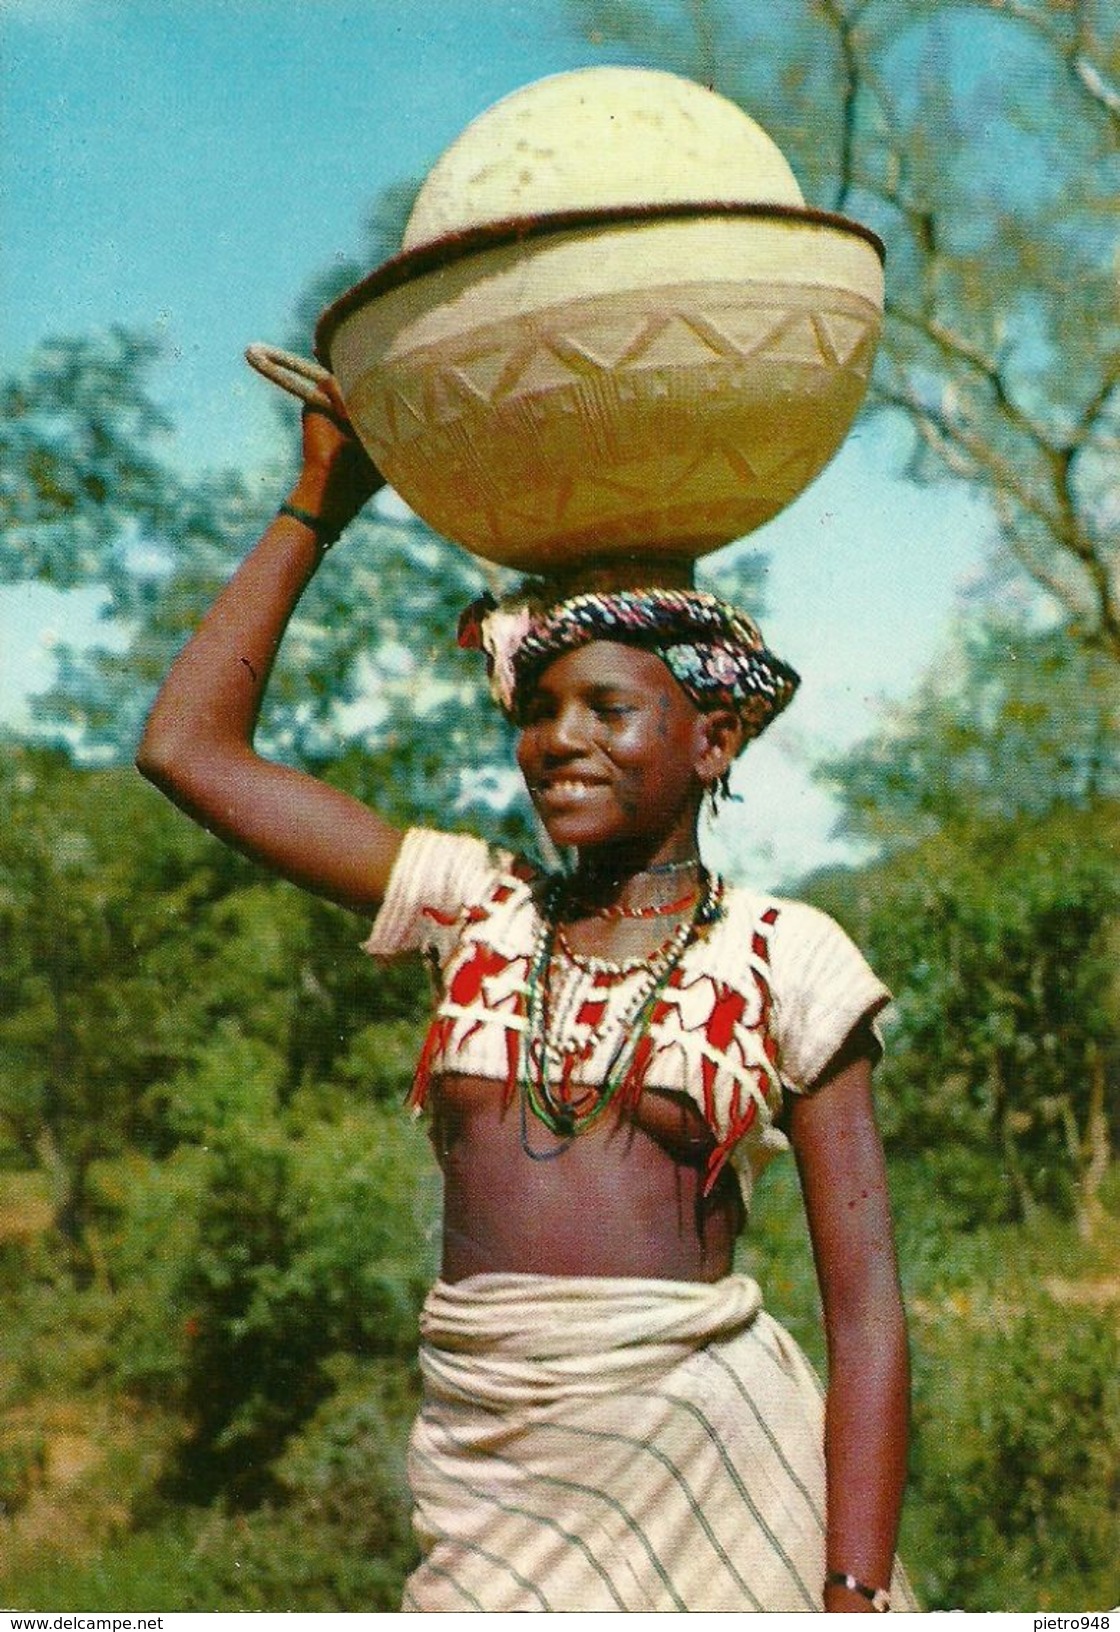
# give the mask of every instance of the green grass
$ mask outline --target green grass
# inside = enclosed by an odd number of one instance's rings
[[[206,1516],[195,1516],[190,1520],[180,1517],[156,1529],[120,1537],[88,1560],[70,1558],[63,1551],[0,1575],[0,1595],[7,1609],[18,1611],[147,1612],[173,1612],[183,1610],[193,1598],[199,1566],[192,1553]]]

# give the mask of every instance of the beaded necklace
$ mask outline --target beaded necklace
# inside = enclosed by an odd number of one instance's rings
[[[529,971],[526,1027],[521,1037],[519,1066],[521,1146],[533,1160],[549,1160],[564,1153],[576,1136],[591,1127],[607,1109],[622,1084],[645,1035],[662,992],[695,937],[721,916],[723,880],[704,871],[694,911],[651,956],[623,964],[577,955],[568,947],[560,925],[559,909],[568,883],[562,876],[550,880],[544,895]],[[586,1109],[554,1091],[552,1080],[555,1071],[566,1091],[565,1067],[573,1067],[562,1041],[573,1016],[571,1000],[554,1017],[552,971],[558,951],[573,965],[619,975],[645,970],[625,1008],[615,1023],[620,1038],[597,1090],[584,1096],[592,1101]],[[528,1110],[564,1143],[544,1151],[531,1147],[528,1138]]]
[[[609,872],[604,868],[587,867],[587,877],[605,879],[614,884],[621,884],[627,876],[631,879],[648,876],[665,876],[691,871],[701,871],[703,865],[698,855],[693,855],[674,860],[651,864],[646,867],[622,874]]]
[[[621,903],[614,903],[599,907],[590,907],[586,909],[589,915],[606,920],[645,920],[676,915],[692,905],[697,900],[697,892],[692,891],[678,899],[662,903],[632,906]]]

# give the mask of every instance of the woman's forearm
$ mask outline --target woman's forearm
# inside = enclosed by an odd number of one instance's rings
[[[906,1473],[909,1405],[909,1363],[904,1317],[896,1287],[884,1286],[860,1317],[846,1314],[833,1324],[829,1347],[829,1381],[826,1409],[827,1524],[826,1555],[828,1572],[849,1575],[870,1588],[888,1588],[896,1547]],[[865,1610],[871,1607],[863,1595],[834,1584],[826,1586],[825,1601],[829,1609]]]
[[[909,1406],[908,1350],[882,1146],[875,1123],[869,1058],[839,1055],[836,1070],[791,1108],[790,1132],[797,1158],[823,1303],[829,1362],[825,1439],[827,1478],[826,1568],[876,1590],[889,1588],[905,1479]],[[825,1608],[838,1611],[872,1610],[867,1597],[840,1584],[825,1586]]]
[[[295,608],[322,557],[325,541],[342,530],[382,481],[351,431],[334,381],[325,386],[336,403],[336,412],[308,409],[303,416],[303,458],[296,482],[259,543],[223,590],[169,672],[150,715],[136,758],[140,771],[188,808],[210,774],[250,754],[261,705],[279,645]]]

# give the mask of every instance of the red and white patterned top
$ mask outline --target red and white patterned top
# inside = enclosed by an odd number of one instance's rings
[[[729,886],[719,920],[696,935],[658,998],[643,1045],[631,1064],[630,1098],[644,1086],[685,1094],[697,1104],[717,1143],[709,1164],[708,1187],[728,1159],[732,1160],[748,1204],[756,1171],[787,1142],[774,1125],[785,1092],[803,1093],[812,1085],[860,1021],[875,1016],[890,1000],[888,991],[835,920],[803,903]],[[524,876],[509,853],[493,851],[476,838],[416,828],[407,834],[365,951],[381,959],[419,950],[426,955],[437,977],[436,1011],[422,1051],[411,1103],[420,1111],[429,1082],[447,1074],[497,1079],[513,1094],[527,1011],[527,985],[539,924],[539,879]],[[566,1066],[579,1084],[602,1082],[616,1054],[642,965],[628,972],[592,959],[579,959],[553,978],[551,1009],[562,1035]]]

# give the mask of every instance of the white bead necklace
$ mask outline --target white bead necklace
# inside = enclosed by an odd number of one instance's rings
[[[648,1026],[657,998],[695,936],[721,915],[723,886],[720,879],[707,875],[695,910],[651,956],[622,965],[573,953],[561,933],[558,912],[565,881],[553,880],[544,898],[530,967],[527,1025],[522,1037],[520,1066],[522,1143],[527,1154],[535,1159],[549,1159],[563,1152],[571,1138],[597,1120],[623,1082]],[[604,973],[620,979],[640,972],[644,978],[638,979],[621,1013],[608,1017],[581,1044],[571,1037],[575,1014],[587,988],[587,974]],[[606,1067],[595,1103],[590,1110],[580,1115],[556,1096],[555,1087],[564,1082],[574,1055],[588,1056],[607,1039],[609,1028],[620,1040]],[[566,1143],[541,1152],[530,1147],[527,1136],[527,1109]],[[555,990],[554,971],[567,963],[559,993]]]

